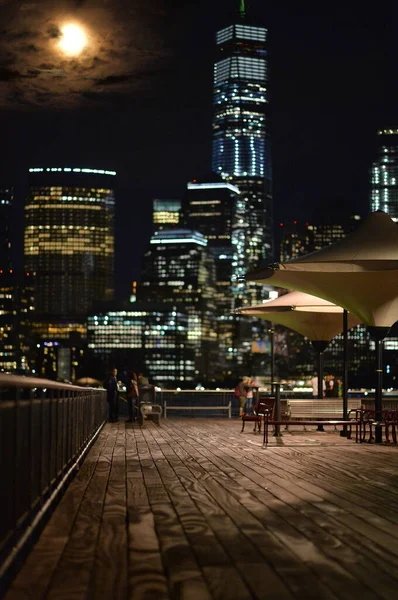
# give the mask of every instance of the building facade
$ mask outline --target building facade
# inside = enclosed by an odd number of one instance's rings
[[[238,188],[240,192],[234,225],[235,257],[233,280],[236,295],[244,294],[245,286],[243,281],[247,271],[254,269],[272,257],[272,199],[268,103],[267,28],[250,24],[246,16],[244,2],[240,2],[240,12],[234,23],[218,31],[216,36],[217,54],[214,66],[213,95],[213,125],[212,170]]]
[[[0,187],[0,271],[8,271],[12,269],[11,246],[11,214],[13,199],[13,188],[11,187]]]
[[[140,284],[137,289],[137,303],[144,305],[168,305],[173,304],[188,314],[188,349],[194,349],[195,357],[195,376],[202,381],[212,380],[216,376],[217,358],[216,295],[216,281],[215,262],[208,250],[206,238],[200,233],[187,229],[174,229],[155,232],[150,241],[149,248],[144,256]]]
[[[174,387],[176,383],[191,386],[195,378],[195,350],[189,342],[188,313],[177,306],[170,304],[148,305],[136,305],[133,310],[111,311],[88,316],[87,324],[88,350],[101,360],[99,374],[116,364],[121,371],[144,371],[152,383],[164,387]]]
[[[204,180],[195,180],[187,183],[187,188],[182,201],[182,218],[185,227],[201,233],[207,241],[207,247],[214,258],[216,267],[216,283],[219,293],[219,299],[220,309],[231,309],[231,286],[235,249],[233,243],[233,225],[239,189],[228,182],[224,181],[218,176]]]
[[[12,270],[0,270],[0,371],[25,373],[29,371],[34,365],[33,341],[31,333],[31,324],[34,307],[34,286],[33,277],[28,273],[19,273]]]
[[[26,270],[36,274],[36,317],[40,320],[85,318],[96,302],[112,300],[113,294],[114,253],[114,172],[91,169],[71,168],[31,168],[29,194],[25,208],[24,256]]]
[[[371,212],[379,210],[386,212],[394,219],[398,219],[398,129],[392,128],[390,129],[383,129],[378,131],[378,144],[377,155],[372,165],[371,172],[371,185],[370,208]]]
[[[180,225],[181,207],[181,201],[176,199],[153,199],[153,231],[159,231],[165,229],[178,227]]]

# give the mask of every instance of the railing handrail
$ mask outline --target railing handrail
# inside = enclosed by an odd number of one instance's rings
[[[0,387],[27,388],[63,389],[81,391],[85,389],[87,390],[92,389],[102,389],[100,388],[92,388],[85,386],[78,386],[71,384],[33,377],[18,376],[16,375],[0,373]]]

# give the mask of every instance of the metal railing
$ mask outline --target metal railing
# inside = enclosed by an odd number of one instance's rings
[[[107,417],[106,390],[85,388],[39,379],[0,374],[0,474],[1,496],[0,525],[0,583],[8,580],[8,574],[19,555],[23,553],[29,539],[39,530],[44,517],[52,507],[105,422]]]

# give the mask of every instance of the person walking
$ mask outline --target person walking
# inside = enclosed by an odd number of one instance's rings
[[[118,421],[119,412],[118,407],[118,399],[119,391],[117,377],[117,369],[113,368],[108,376],[104,382],[103,386],[107,392],[107,399],[109,407],[109,422],[114,422]]]
[[[127,399],[129,415],[128,422],[135,422],[135,411],[139,396],[137,376],[135,372],[131,372],[128,374],[126,394],[127,392]]]

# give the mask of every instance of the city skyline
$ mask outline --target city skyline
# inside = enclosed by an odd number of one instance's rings
[[[158,20],[145,13],[145,26],[161,37],[166,48],[161,68],[144,71],[134,93],[119,95],[110,82],[108,92],[113,88],[112,106],[100,104],[65,110],[27,104],[13,108],[11,103],[4,105],[1,119],[7,140],[7,156],[0,167],[1,186],[16,184],[15,223],[21,231],[22,208],[26,194],[27,168],[40,164],[79,165],[114,169],[118,172],[116,269],[118,298],[126,297],[130,282],[138,277],[143,252],[152,232],[151,211],[153,198],[182,198],[187,182],[210,171],[212,105],[211,96],[216,31],[225,26],[237,8],[238,2],[222,0],[214,7],[203,1],[200,7],[187,7],[177,3],[154,3],[164,11],[165,29],[160,31]],[[270,47],[273,183],[276,208],[275,221],[311,217],[311,212],[322,204],[343,202],[354,212],[363,213],[368,210],[371,165],[377,149],[377,129],[397,124],[397,86],[390,74],[395,60],[392,25],[396,11],[392,6],[381,14],[363,10],[358,15],[354,7],[347,6],[343,15],[336,8],[326,7],[323,14],[307,13],[292,3],[283,7],[271,2],[265,9],[260,1],[247,2],[247,11],[268,29]],[[14,83],[10,74],[2,71],[0,75],[11,90]],[[128,242],[136,221],[136,240],[133,253]],[[21,265],[22,246],[19,242],[13,249]],[[7,3],[2,4],[3,15],[7,17]],[[373,86],[368,84],[371,71]],[[87,12],[91,2],[85,2]]]

